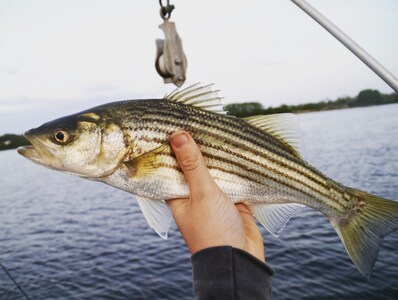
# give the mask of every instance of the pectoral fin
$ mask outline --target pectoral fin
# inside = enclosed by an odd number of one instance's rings
[[[169,228],[171,223],[172,215],[165,201],[161,200],[153,200],[140,196],[136,196],[139,206],[150,227],[154,229],[159,236],[164,239],[167,239],[168,235]]]
[[[262,204],[251,204],[250,208],[253,214],[259,222],[261,224],[274,236],[279,236],[283,229],[294,214],[304,206],[300,204]]]
[[[171,152],[170,146],[166,143],[157,148],[145,153],[130,160],[125,161],[124,164],[127,167],[130,177],[141,177],[150,175],[157,169],[157,165],[162,161],[164,155],[169,156]]]

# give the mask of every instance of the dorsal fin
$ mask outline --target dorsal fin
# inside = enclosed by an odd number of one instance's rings
[[[251,125],[273,136],[277,139],[291,148],[293,154],[302,157],[304,148],[300,130],[299,121],[297,116],[293,114],[289,113],[281,113],[283,114],[262,115],[244,118],[245,121]]]
[[[202,86],[198,83],[181,90],[177,89],[163,98],[165,100],[172,101],[184,104],[193,106],[209,111],[222,114],[227,114],[223,109],[222,98],[218,94],[219,90],[212,91],[213,84]]]

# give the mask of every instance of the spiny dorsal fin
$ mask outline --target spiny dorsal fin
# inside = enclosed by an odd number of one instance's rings
[[[283,114],[262,115],[244,118],[246,122],[255,127],[270,134],[291,148],[293,154],[294,154],[302,158],[304,150],[300,129],[298,117],[296,115],[289,113],[281,113]]]
[[[181,90],[177,89],[172,92],[164,97],[164,100],[172,101],[200,108],[204,110],[215,112],[215,113],[226,114],[226,113],[223,109],[222,98],[218,94],[219,90],[212,91],[213,84],[202,86],[198,83]]]

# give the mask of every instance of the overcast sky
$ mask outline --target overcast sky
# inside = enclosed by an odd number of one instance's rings
[[[21,133],[46,121],[103,103],[123,99],[162,97],[165,93],[174,89],[173,85],[164,85],[154,68],[155,40],[164,36],[158,26],[162,21],[159,15],[159,2],[155,0],[84,0],[0,0],[0,133]],[[188,60],[187,84],[199,82],[216,84],[226,102],[258,101],[267,106],[319,101],[347,95],[354,96],[362,89],[371,88],[387,93],[394,91],[314,21],[289,0],[276,0],[216,1],[170,0],[176,7],[171,19],[176,23]],[[398,77],[398,0],[310,0],[309,2],[340,27]]]

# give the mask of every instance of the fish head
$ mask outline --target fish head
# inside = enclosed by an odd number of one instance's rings
[[[128,150],[125,145],[123,133],[120,127],[107,118],[95,113],[89,113],[85,112],[60,118],[46,123],[37,128],[28,130],[24,135],[32,145],[18,148],[18,153],[38,164],[60,171],[82,177],[95,178],[106,176],[114,172],[128,154]]]

